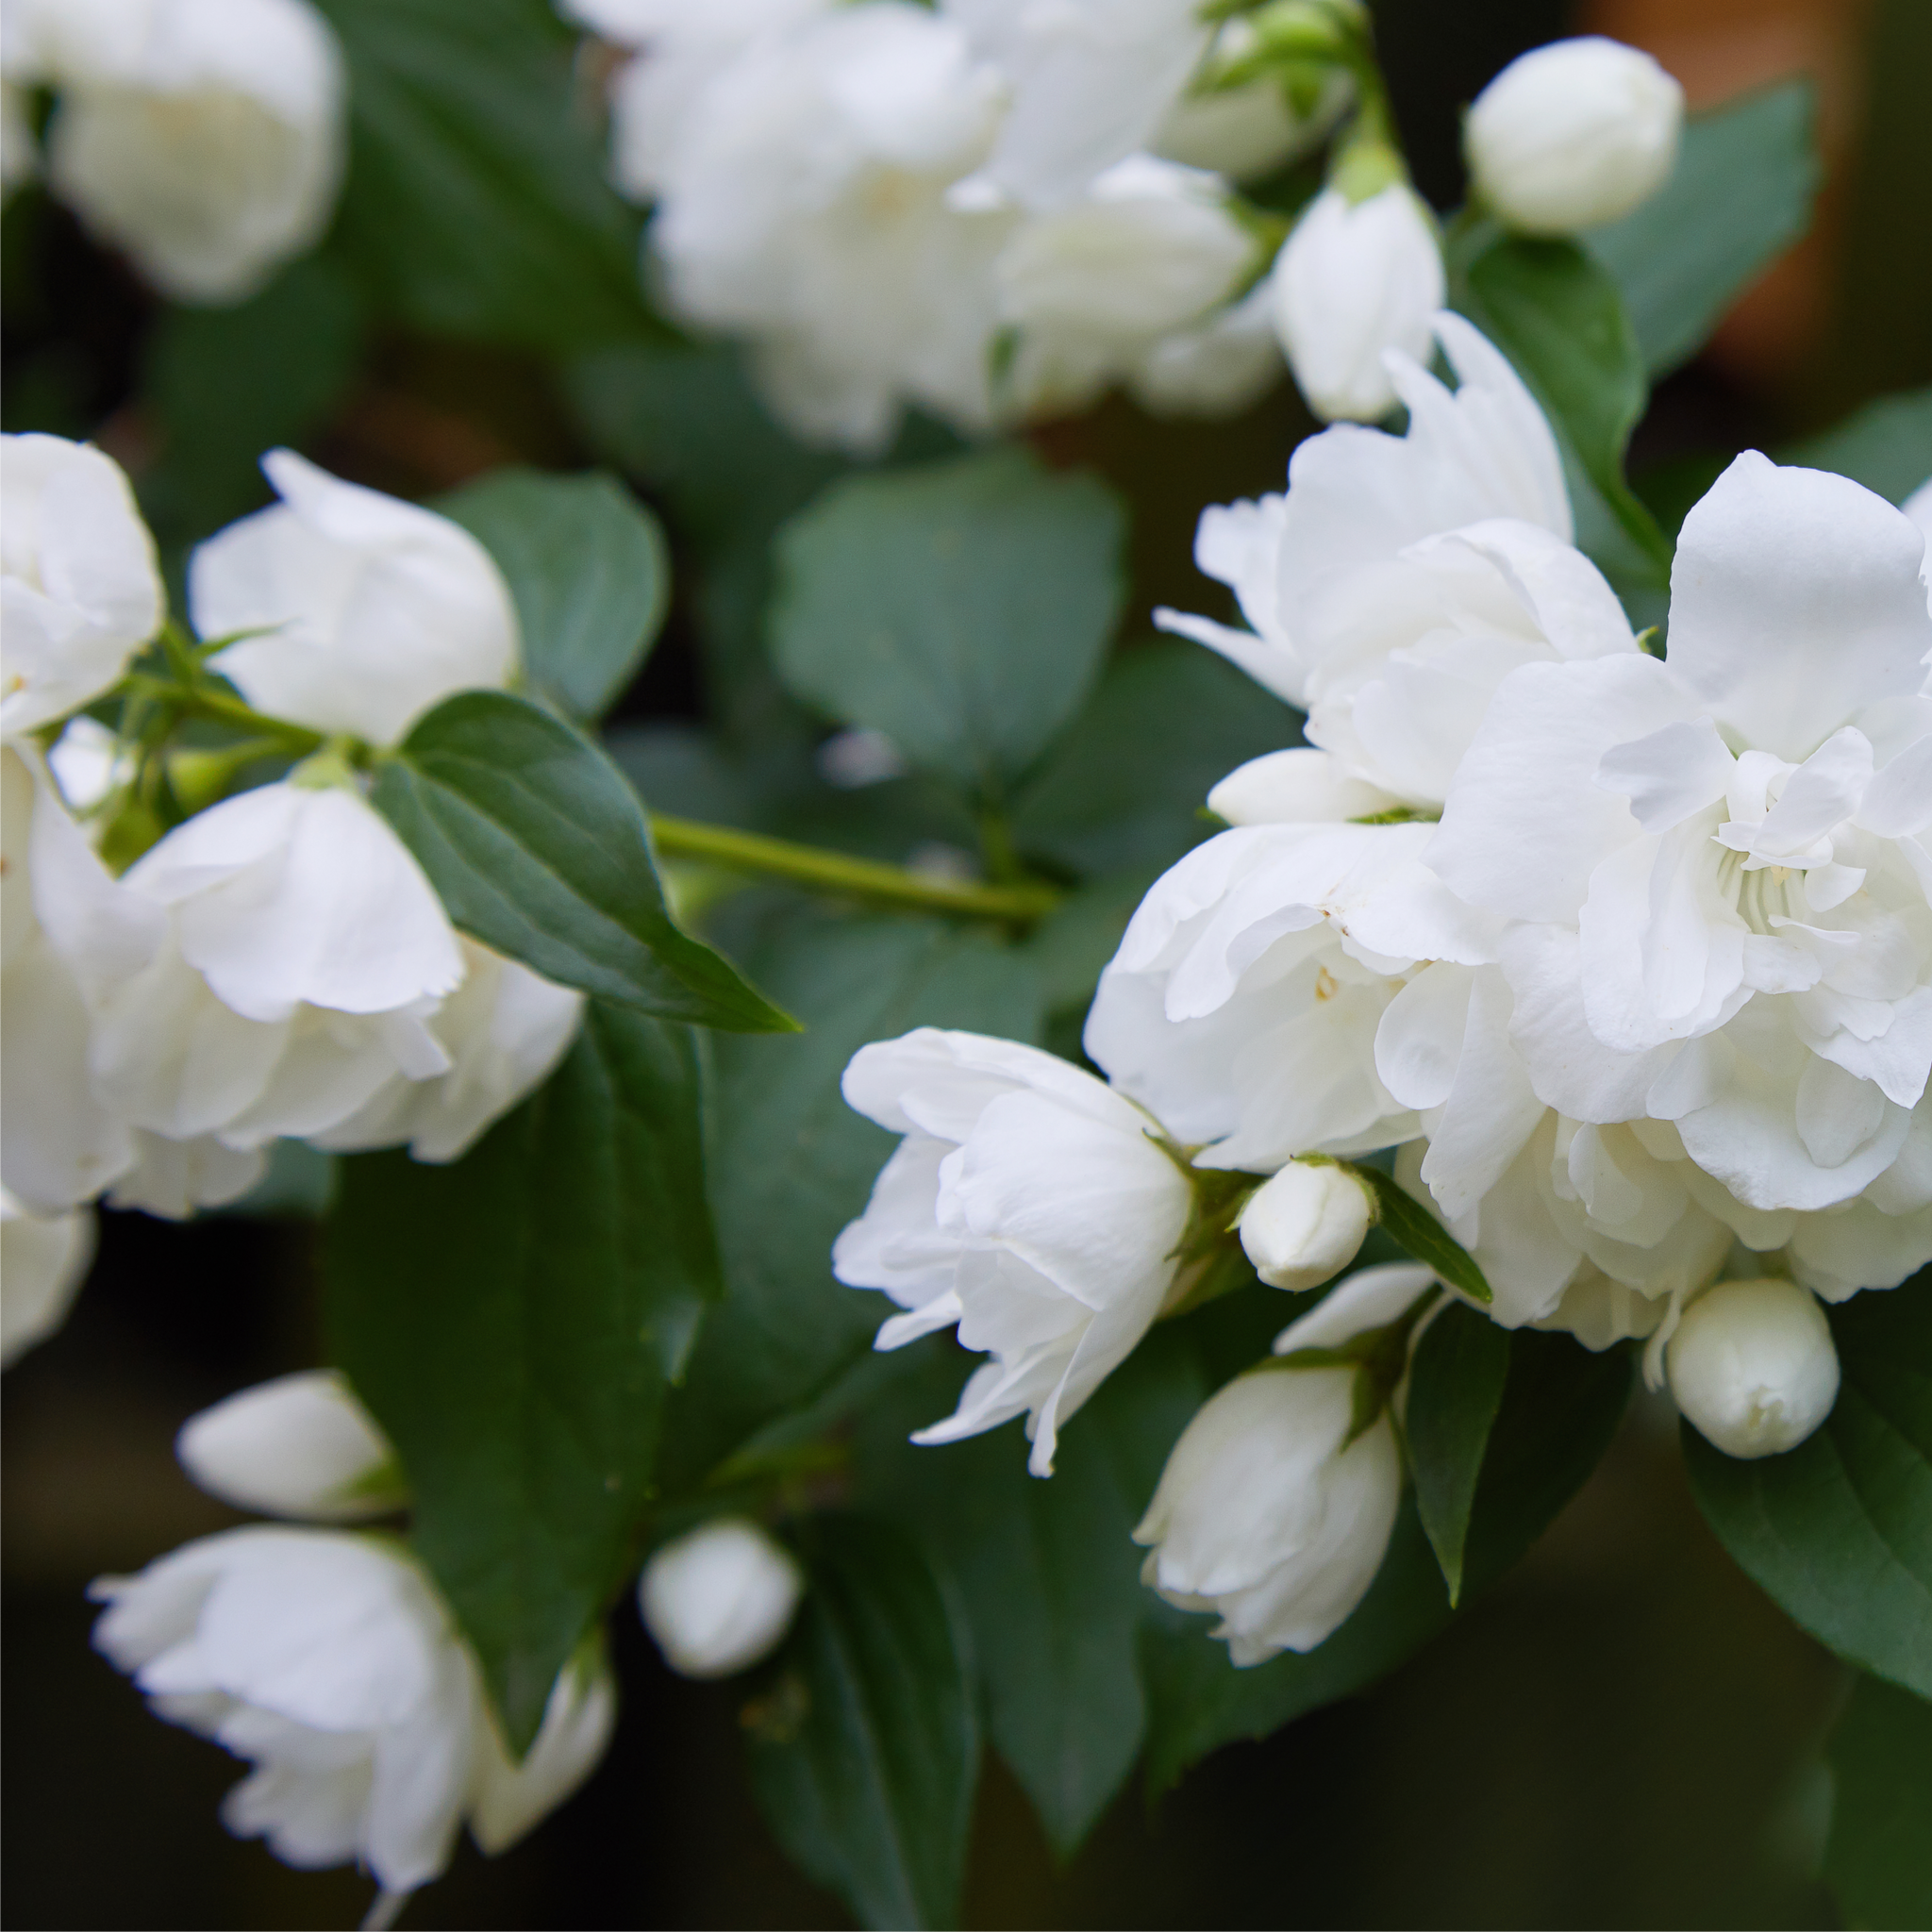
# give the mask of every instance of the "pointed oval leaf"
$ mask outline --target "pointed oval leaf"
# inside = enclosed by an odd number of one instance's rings
[[[1486,1317],[1457,1303],[1446,1307],[1423,1333],[1414,1353],[1405,1425],[1420,1518],[1442,1570],[1452,1604],[1460,1599],[1465,1544],[1485,1454],[1502,1403],[1510,1359],[1510,1334]]]
[[[554,980],[661,1017],[741,1031],[795,1031],[795,1023],[758,994],[720,954],[676,927],[666,909],[642,807],[610,759],[577,730],[541,707],[503,691],[470,691],[449,699],[424,717],[378,774],[372,800],[416,856],[457,926]]]

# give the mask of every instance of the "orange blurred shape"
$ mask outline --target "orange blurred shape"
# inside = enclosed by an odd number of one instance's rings
[[[1818,131],[1825,175],[1809,234],[1769,268],[1730,310],[1706,353],[1726,372],[1750,383],[1779,378],[1804,360],[1829,322],[1832,281],[1843,206],[1843,179],[1861,119],[1870,0],[1587,0],[1579,30],[1601,33],[1647,50],[1682,82],[1693,111],[1721,104],[1740,93],[1800,74],[1810,76],[1818,89]]]

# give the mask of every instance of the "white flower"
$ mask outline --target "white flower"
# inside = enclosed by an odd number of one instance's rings
[[[705,89],[704,108],[663,167],[661,202],[650,234],[671,305],[690,322],[748,337],[756,374],[777,413],[800,434],[870,451],[889,442],[904,404],[918,404],[962,426],[985,426],[990,415],[989,350],[994,328],[993,259],[1013,218],[951,209],[946,192],[990,150],[1003,85],[951,21],[899,0],[874,4],[840,8],[757,42]]]
[[[1199,325],[1230,293],[1254,254],[1251,239],[1227,210],[1223,184],[1214,176],[1141,155],[1127,157],[1098,177],[1083,198],[1024,222],[1008,242],[996,262],[1001,319],[1021,331],[1010,389],[1027,412],[1068,409],[1088,404],[1112,379],[1136,368],[1164,338]]]
[[[1284,1290],[1300,1291],[1319,1286],[1338,1274],[1353,1260],[1369,1230],[1374,1204],[1366,1185],[1339,1165],[1291,1161],[1256,1191],[1241,1214],[1238,1225],[1242,1247],[1263,1283]]]
[[[1162,336],[1145,350],[1127,372],[1127,387],[1143,408],[1156,415],[1225,415],[1240,411],[1268,391],[1282,375],[1282,358],[1273,327],[1271,293],[1264,280],[1239,301],[1217,309],[1202,321]]]
[[[1254,1665],[1284,1650],[1311,1651],[1342,1624],[1366,1593],[1386,1551],[1401,1496],[1403,1466],[1387,1409],[1352,1441],[1357,1371],[1276,1363],[1249,1372],[1227,1385],[1195,1415],[1173,1450],[1135,1541],[1151,1545],[1141,1578],[1179,1608],[1217,1613],[1235,1665]],[[1428,1269],[1400,1265],[1361,1271],[1276,1338],[1277,1356],[1307,1348],[1337,1348],[1366,1331],[1398,1321],[1433,1284]]]
[[[1322,418],[1373,421],[1394,408],[1400,392],[1383,358],[1393,349],[1419,360],[1429,354],[1431,320],[1443,302],[1445,281],[1440,247],[1431,214],[1407,186],[1397,182],[1356,204],[1336,187],[1324,190],[1301,215],[1272,273],[1276,329],[1298,385],[1310,408]]]
[[[257,1767],[224,1801],[223,1819],[237,1835],[264,1837],[280,1858],[305,1868],[358,1860],[391,1894],[417,1888],[443,1871],[466,1810],[485,1849],[495,1850],[568,1795],[594,1765],[606,1743],[615,1703],[602,1665],[573,1665],[558,1679],[539,1739],[523,1766],[513,1771],[486,1714],[476,1667],[429,1581],[397,1545],[372,1538],[325,1530],[245,1527],[194,1541],[131,1577],[99,1579],[91,1593],[109,1606],[95,1625],[94,1644],[134,1678],[158,1714],[212,1738]]]
[[[0,1366],[8,1365],[25,1351],[55,1332],[62,1324],[92,1261],[96,1241],[95,1217],[90,1209],[67,1209],[45,1215],[34,1213],[0,1187]]]
[[[1267,75],[1235,88],[1207,92],[1185,92],[1169,109],[1151,142],[1154,151],[1164,158],[1245,180],[1270,175],[1313,146],[1330,130],[1353,95],[1353,87],[1344,70],[1332,69],[1307,112],[1298,112],[1278,78]],[[1257,35],[1247,21],[1238,16],[1223,24],[1208,57],[1213,66],[1241,58],[1257,44]]]
[[[1707,1440],[1732,1457],[1754,1458],[1788,1451],[1808,1437],[1831,1411],[1840,1385],[1840,1367],[1828,1323],[1809,1291],[1784,1279],[1719,1282],[1688,1308],[1668,1346],[1669,1387],[1681,1410]]]
[[[1684,108],[1683,89],[1650,55],[1610,40],[1593,36],[1554,42],[1519,57],[1490,82],[1471,108],[1464,127],[1474,194],[1513,228],[1534,235],[1559,235],[1616,221],[1630,212],[1662,185],[1674,167]]]
[[[803,1575],[793,1557],[760,1526],[740,1518],[710,1522],[659,1548],[647,1562],[639,1585],[640,1610],[646,1626],[674,1670],[690,1678],[722,1677],[748,1668],[774,1648],[789,1628],[805,1587]]]
[[[1376,1074],[1375,1037],[1384,1012],[1419,963],[1436,958],[1475,963],[1493,956],[1492,928],[1456,901],[1421,863],[1434,828],[1426,824],[1326,825],[1260,824],[1226,832],[1196,848],[1150,889],[1103,976],[1086,1025],[1085,1049],[1123,1092],[1149,1108],[1184,1143],[1208,1144],[1198,1164],[1270,1174],[1301,1153],[1351,1156],[1407,1140],[1419,1131],[1417,1115],[1390,1093]]]
[[[1675,560],[1668,663],[1639,655],[1524,666],[1504,682],[1455,782],[1428,864],[1470,903],[1516,922],[1500,952],[1515,1000],[1510,1030],[1539,1098],[1581,1123],[1670,1122],[1690,1159],[1753,1212],[1820,1211],[1861,1196],[1885,1215],[1911,1216],[1932,1204],[1932,1175],[1913,1136],[1932,1061],[1932,702],[1924,693],[1932,629],[1918,575],[1924,542],[1909,520],[1852,482],[1744,455],[1686,519]]]
[[[95,1090],[121,1119],[178,1142],[211,1134],[235,1150],[325,1131],[362,1108],[396,1072],[423,1080],[448,1072],[451,1059],[426,1024],[464,974],[462,953],[435,893],[403,843],[353,788],[284,781],[233,797],[177,826],[115,883],[85,850],[52,878],[40,866],[39,835],[51,815],[36,814],[36,900],[59,956],[83,980],[94,1025],[91,1052]],[[106,914],[135,924],[139,936],[116,958],[104,954],[95,932]]]
[[[1926,585],[1928,608],[1932,608],[1932,478],[1908,496],[1901,508],[1927,540],[1928,553],[1921,571],[1922,579]]]
[[[1637,648],[1615,598],[1585,558],[1568,547],[1573,528],[1559,455],[1546,420],[1505,358],[1464,320],[1444,312],[1433,325],[1460,381],[1453,393],[1407,357],[1391,356],[1392,375],[1411,419],[1404,436],[1343,425],[1300,444],[1291,462],[1288,493],[1208,508],[1196,535],[1197,566],[1235,590],[1249,631],[1162,608],[1156,622],[1217,650],[1289,703],[1309,709],[1307,737],[1338,758],[1337,776],[1365,780],[1393,803],[1438,804],[1498,681],[1519,663],[1540,657],[1596,655]]]
[[[112,459],[93,447],[44,434],[0,437],[0,736],[31,731],[98,696],[119,681],[131,656],[159,629],[165,604],[152,540],[139,514],[125,475]]]
[[[645,202],[660,192],[670,163],[702,108],[705,88],[731,62],[762,39],[828,10],[834,0],[706,0],[699,6],[685,0],[560,0],[561,9],[613,44],[636,51],[612,78],[609,100],[612,126],[611,176],[619,191]]]
[[[125,249],[161,292],[183,302],[241,301],[321,237],[331,212],[343,159],[345,92],[341,53],[326,22],[304,0],[28,0],[33,61],[40,76],[59,93],[46,140],[49,184],[104,241]]]
[[[479,541],[446,517],[329,475],[289,450],[265,456],[262,466],[283,501],[229,526],[195,550],[190,565],[190,601],[196,630],[208,641],[250,629],[266,633],[231,645],[209,660],[258,709],[322,732],[352,734],[382,746],[397,742],[420,714],[460,690],[506,686],[519,668],[520,643],[514,606],[500,572]]]
[[[110,976],[137,969],[158,939],[159,914],[120,893],[48,783],[11,746],[0,747],[0,835],[4,835],[4,868],[0,868],[0,1182],[31,1211],[48,1215],[90,1199],[130,1166],[137,1154],[126,1122],[94,1091],[90,1075],[92,1024],[87,975]],[[44,908],[65,910],[79,961],[78,972],[43,922]]]
[[[1148,146],[1207,49],[1211,30],[1199,20],[1196,0],[942,0],[941,12],[965,29],[976,53],[996,64],[1008,83],[1010,103],[984,170],[961,190],[965,201],[1008,198],[1041,208],[1070,202],[1112,163]]]
[[[919,1442],[950,1442],[1027,1413],[1033,1474],[1050,1474],[1058,1430],[1128,1355],[1157,1316],[1174,1276],[1174,1253],[1189,1222],[1192,1194],[1187,1178],[1156,1141],[1157,1122],[1098,1080],[1053,1056],[1014,1042],[923,1027],[900,1040],[864,1046],[848,1067],[842,1087],[848,1105],[906,1139],[880,1174],[865,1214],[843,1230],[834,1249],[834,1274],[849,1286],[884,1289],[908,1312],[885,1323],[876,1345],[891,1349],[957,1322],[961,1345],[995,1355],[968,1382],[956,1415],[916,1435]]]
[[[450,1062],[447,1072],[423,1079],[399,1071],[351,1116],[308,1137],[318,1148],[345,1152],[407,1143],[415,1159],[439,1162],[458,1159],[492,1124],[537,1088],[556,1067],[574,1040],[584,1005],[582,994],[556,984],[465,936],[458,935],[465,970],[461,983],[425,1024]]]
[[[199,1208],[222,1207],[242,1200],[267,1172],[267,1155],[263,1147],[233,1148],[209,1133],[176,1139],[136,1126],[129,1131],[135,1156],[133,1165],[116,1176],[107,1195],[109,1207],[137,1209],[166,1219],[187,1219]]]
[[[391,1447],[339,1371],[316,1370],[291,1374],[240,1391],[190,1418],[176,1436],[175,1455],[193,1480],[208,1492],[240,1508],[313,1521],[348,1522],[386,1514],[401,1505],[403,1494]]]

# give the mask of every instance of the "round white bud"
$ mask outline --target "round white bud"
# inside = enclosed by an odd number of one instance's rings
[[[1367,1189],[1353,1174],[1335,1164],[1291,1161],[1252,1195],[1239,1221],[1240,1241],[1261,1279],[1273,1287],[1293,1291],[1310,1289],[1333,1277],[1354,1258],[1372,1223],[1373,1204]]]
[[[771,1535],[747,1520],[730,1519],[711,1523],[663,1546],[648,1560],[639,1586],[641,1618],[673,1669],[689,1677],[710,1678],[731,1674],[759,1660],[783,1640],[805,1587],[798,1563]]]
[[[1513,228],[1533,235],[1561,235],[1612,222],[1629,213],[1666,181],[1675,162],[1684,108],[1683,89],[1651,56],[1610,40],[1594,36],[1558,42],[1524,55],[1502,71],[1478,96],[1466,118],[1465,147],[1475,197]]]
[[[1734,1457],[1752,1458],[1781,1453],[1801,1443],[1830,1413],[1840,1384],[1840,1368],[1828,1324],[1814,1295],[1790,1280],[1765,1279],[1720,1282],[1689,1307],[1668,1346],[1667,1370],[1670,1388],[1681,1411],[1713,1445]]]

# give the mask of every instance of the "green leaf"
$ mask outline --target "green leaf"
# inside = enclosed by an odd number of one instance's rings
[[[411,849],[458,927],[556,981],[662,1017],[741,1030],[788,1031],[796,1024],[754,990],[721,955],[675,926],[665,908],[641,805],[607,756],[572,726],[526,700],[497,691],[470,691],[451,698],[426,714],[378,773],[372,800]]]
[[[1730,306],[1769,262],[1806,232],[1821,172],[1813,130],[1815,107],[1813,83],[1798,78],[1688,121],[1675,171],[1664,187],[1628,218],[1589,234],[1585,245],[1617,280],[1647,369],[1655,380],[1694,356]]]
[[[1463,1548],[1461,1596],[1467,1598],[1488,1587],[1527,1551],[1591,1474],[1617,1431],[1627,1405],[1633,1374],[1630,1353],[1619,1347],[1592,1354],[1569,1335],[1522,1328],[1509,1332],[1507,1373],[1486,1446]]]
[[[854,1516],[831,1515],[812,1523],[806,1547],[810,1587],[797,1625],[744,1717],[752,1788],[777,1838],[807,1874],[845,1896],[863,1924],[886,1929],[956,1924],[980,1750],[971,1645],[963,1617],[915,1541],[889,1525]]]
[[[1899,1290],[1866,1291],[1829,1312],[1843,1377],[1832,1414],[1812,1436],[1789,1453],[1747,1461],[1727,1457],[1685,1424],[1683,1437],[1692,1487],[1704,1513],[1733,1558],[1794,1621],[1848,1661],[1924,1697],[1932,1697],[1932,1272],[1924,1272]]]
[[[836,720],[884,731],[913,764],[941,772],[991,800],[1028,768],[1088,696],[1122,606],[1124,514],[1115,496],[1092,476],[1051,474],[1024,452],[1008,449],[836,484],[780,534],[778,590],[770,618],[776,666],[793,695]]]
[[[1433,1214],[1399,1185],[1393,1176],[1377,1168],[1352,1162],[1338,1162],[1370,1189],[1375,1200],[1377,1224],[1406,1253],[1433,1269],[1440,1278],[1485,1306],[1492,1303],[1492,1291],[1478,1264]]]
[[[600,128],[582,109],[575,66],[577,37],[544,0],[320,0],[348,57],[352,152],[336,230],[342,248],[404,324],[424,331],[545,349],[583,347],[665,331],[644,308],[639,278],[640,217],[606,185]]]
[[[1411,1503],[1406,1500],[1374,1584],[1347,1621],[1321,1645],[1303,1656],[1289,1652],[1258,1666],[1238,1671],[1228,1662],[1225,1646],[1208,1636],[1205,1619],[1163,1607],[1142,1632],[1142,1664],[1149,1706],[1145,1778],[1150,1795],[1170,1787],[1189,1766],[1226,1741],[1264,1737],[1300,1715],[1362,1690],[1412,1654],[1449,1621],[1450,1611],[1436,1561]]]
[[[657,637],[668,607],[671,571],[667,543],[656,518],[614,477],[601,472],[558,476],[514,466],[494,472],[441,500],[435,507],[482,541],[503,572],[514,597],[523,638],[525,677],[537,691],[576,721],[595,721],[614,703],[636,675]]]
[[[1005,1427],[945,1448],[917,1447],[906,1437],[953,1409],[965,1368],[956,1348],[934,1353],[920,1377],[907,1379],[858,1415],[854,1441],[856,1474],[864,1501],[934,1539],[961,1590],[986,1684],[991,1740],[1030,1796],[1056,1854],[1069,1857],[1127,1776],[1140,1751],[1145,1717],[1138,1657],[1139,1629],[1158,1604],[1139,1578],[1143,1553],[1131,1541],[1172,1446],[1207,1392],[1193,1348],[1168,1324],[1149,1337],[1065,1427],[1050,1481],[1026,1474],[1027,1444],[1019,1427]]]
[[[1551,418],[1559,441],[1660,580],[1667,579],[1672,552],[1650,513],[1624,480],[1624,458],[1629,437],[1647,403],[1648,385],[1636,336],[1614,280],[1577,242],[1507,236],[1487,227],[1474,231],[1455,262],[1454,304],[1504,351]]]
[[[1843,1924],[1852,1928],[1896,1928],[1905,1932],[1932,1924],[1932,1704],[1871,1677],[1861,1677],[1835,1730],[1827,1753],[1834,1777],[1834,1803],[1824,1873],[1834,1891]]]
[[[555,1076],[456,1164],[429,1166],[397,1151],[346,1158],[324,1253],[332,1352],[395,1445],[415,1499],[414,1541],[478,1654],[514,1749],[533,1738],[557,1673],[636,1558],[632,1534],[645,1502],[665,1384],[688,1358],[702,1305],[722,1288],[704,1182],[703,1045],[692,1030],[593,1002],[577,1041]]]
[[[860,1045],[934,1024],[1031,1041],[1042,1024],[1038,976],[1024,954],[991,936],[929,919],[837,918],[808,908],[780,919],[748,957],[809,1030],[789,1038],[733,1037],[717,1041],[716,1181],[729,1295],[708,1322],[667,1441],[667,1486],[691,1486],[771,1419],[806,1404],[869,1346],[891,1306],[883,1295],[843,1287],[830,1274],[830,1247],[841,1228],[862,1210],[894,1138],[847,1107],[839,1088],[846,1064]]]
[[[160,435],[159,457],[140,477],[142,508],[163,544],[193,542],[269,500],[270,491],[258,466],[262,453],[279,445],[300,445],[324,424],[358,372],[366,333],[363,299],[340,261],[325,254],[298,260],[252,298],[232,308],[163,309],[146,348],[143,391]]]
[[[1091,699],[1014,800],[1014,840],[1023,851],[1088,875],[1144,869],[1151,874],[1165,869],[1220,825],[1204,815],[1205,797],[1220,779],[1256,756],[1302,743],[1300,716],[1213,653],[1194,644],[1165,640],[1134,644],[1109,663]]]
[[[1777,460],[1830,471],[1851,478],[1899,505],[1932,475],[1932,385],[1872,402],[1831,429],[1780,452]]]
[[[1427,1326],[1415,1349],[1405,1425],[1420,1518],[1440,1562],[1452,1605],[1459,1601],[1465,1545],[1484,1457],[1501,1405],[1510,1359],[1510,1335],[1493,1322],[1461,1304],[1451,1304]]]

